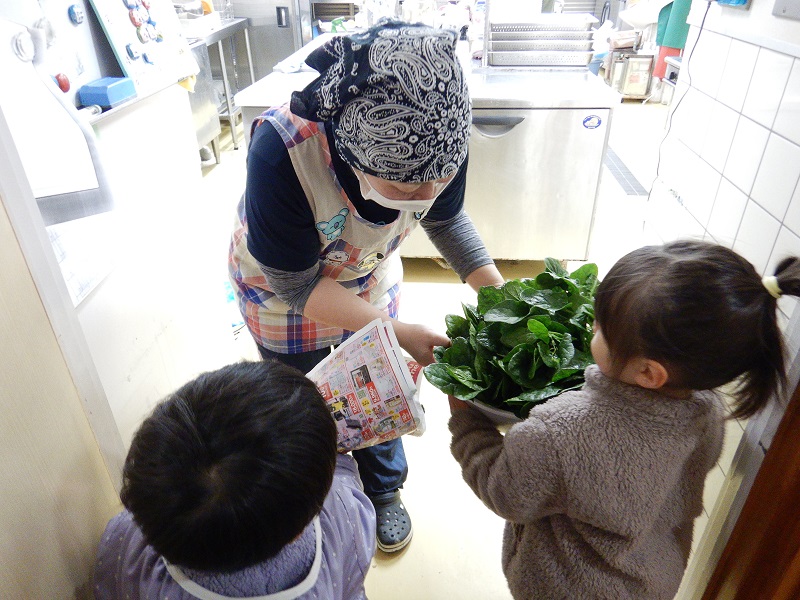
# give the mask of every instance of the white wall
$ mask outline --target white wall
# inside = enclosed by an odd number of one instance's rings
[[[800,254],[800,22],[772,16],[773,0],[754,0],[748,11],[695,0],[688,20],[691,26],[672,109],[669,130],[662,148],[658,179],[648,204],[645,230],[652,243],[688,236],[712,240],[730,247],[749,259],[761,273],[770,274],[781,257]],[[697,552],[699,558],[690,565],[678,598],[699,598],[730,533],[763,458],[762,446],[767,448],[784,408],[782,398],[772,409],[750,420]],[[795,298],[783,298],[779,303],[779,317],[790,345],[792,389],[797,383],[800,315]],[[700,28],[707,7],[708,13],[701,32]]]
[[[748,9],[720,6],[714,2],[710,8],[706,23],[706,28],[729,37],[744,39],[757,45],[791,53],[794,46],[795,50],[799,41],[800,21],[772,16],[775,0],[751,0]],[[693,0],[692,12],[687,20],[690,24],[698,27],[706,6],[705,0]]]
[[[90,598],[93,561],[97,541],[107,521],[120,507],[113,480],[106,466],[96,436],[88,420],[84,402],[65,360],[31,273],[31,265],[24,256],[9,214],[20,208],[20,201],[33,202],[32,192],[14,174],[20,167],[17,157],[10,154],[5,119],[0,111],[0,159],[5,168],[0,171],[0,344],[0,527],[0,597],[9,598]]]

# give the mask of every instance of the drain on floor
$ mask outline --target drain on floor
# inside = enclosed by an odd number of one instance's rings
[[[647,196],[648,192],[635,177],[620,158],[611,147],[608,147],[604,161],[605,166],[608,168],[627,195]]]

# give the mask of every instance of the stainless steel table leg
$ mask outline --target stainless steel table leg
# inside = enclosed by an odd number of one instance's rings
[[[250,85],[255,84],[254,70],[252,57],[249,36],[248,29],[247,26],[244,30],[245,41],[246,45],[246,49],[248,60],[249,70],[251,79],[250,80]]]
[[[219,135],[218,137],[213,138],[210,143],[212,148],[216,164],[220,164],[220,154]]]
[[[231,96],[231,92],[226,69],[222,40],[219,40],[217,43],[223,79],[223,86],[229,121],[234,149],[238,149],[238,135],[236,129],[236,120],[234,112],[234,108]]]

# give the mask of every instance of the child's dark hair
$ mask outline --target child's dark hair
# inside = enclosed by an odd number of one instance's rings
[[[136,432],[124,466],[121,498],[151,545],[172,564],[210,572],[232,572],[269,559],[300,534],[321,508],[332,483],[337,453],[335,424],[315,385],[298,370],[276,361],[238,363],[198,376],[161,402]]]
[[[633,357],[641,356],[661,362],[669,374],[668,386],[698,390],[713,389],[740,377],[735,394],[733,418],[749,417],[762,408],[785,384],[785,359],[783,338],[777,324],[776,299],[765,286],[752,264],[727,247],[700,241],[677,241],[661,246],[643,247],[628,254],[613,266],[598,288],[595,303],[595,316],[609,347],[614,368],[620,368]],[[783,293],[800,296],[800,260],[794,257],[782,260],[776,268],[777,285]]]

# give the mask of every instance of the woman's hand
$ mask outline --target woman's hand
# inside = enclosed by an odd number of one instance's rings
[[[450,340],[447,336],[439,333],[425,326],[417,324],[409,324],[394,320],[393,322],[393,328],[399,343],[402,348],[411,355],[414,360],[424,366],[434,363],[433,350],[434,346],[450,346]]]
[[[434,346],[450,346],[450,341],[448,337],[422,325],[404,323],[390,318],[384,313],[361,298],[344,289],[338,282],[323,276],[318,282],[307,301],[304,310],[304,315],[309,319],[356,332],[372,320],[379,318],[385,321],[391,321],[399,344],[412,358],[423,366],[434,363],[433,350]]]

